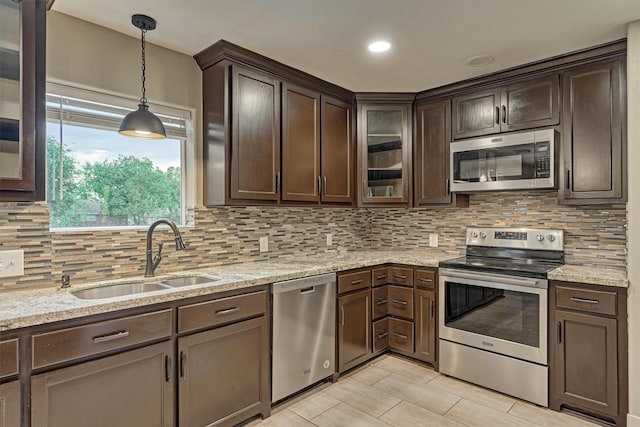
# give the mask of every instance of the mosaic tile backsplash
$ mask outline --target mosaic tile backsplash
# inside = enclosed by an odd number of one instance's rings
[[[311,255],[324,252],[366,249],[408,249],[428,246],[428,233],[439,233],[439,247],[454,253],[464,250],[465,226],[514,226],[565,229],[566,263],[624,269],[626,265],[626,205],[590,207],[559,206],[554,192],[514,193],[485,193],[470,196],[470,208],[405,209],[237,207],[198,208],[188,212],[195,226],[181,229],[187,249],[177,253],[172,246],[173,238],[168,228],[159,227],[154,234],[154,252],[159,241],[165,242],[162,262],[157,270],[158,274],[202,267],[295,255]],[[49,232],[48,209],[46,203],[0,203],[0,250],[24,249],[25,253],[25,275],[20,278],[0,278],[0,292],[33,288],[58,286],[61,274],[70,274],[73,283],[143,275],[145,260],[145,230],[87,231]],[[269,252],[259,253],[259,238],[263,236],[269,236]],[[326,233],[333,234],[333,246],[326,246]]]

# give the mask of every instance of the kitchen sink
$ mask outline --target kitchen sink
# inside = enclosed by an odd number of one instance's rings
[[[180,277],[163,280],[159,283],[172,287],[180,287],[194,285],[209,283],[219,280],[219,278],[211,278],[199,276],[189,276],[185,277]]]
[[[162,290],[170,289],[169,285],[153,282],[139,282],[137,283],[127,283],[115,284],[98,287],[76,290],[71,292],[71,294],[80,299],[100,299],[116,297],[141,293]]]

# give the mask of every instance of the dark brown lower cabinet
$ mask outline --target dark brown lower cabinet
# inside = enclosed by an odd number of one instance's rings
[[[371,289],[366,289],[357,292],[338,297],[338,368],[339,372],[343,372],[367,360],[372,355],[371,336]]]
[[[615,416],[618,408],[617,396],[617,320],[578,313],[566,312],[558,312],[556,316],[558,345],[556,349],[556,371],[558,391],[564,400],[585,408]]]
[[[550,391],[549,408],[556,410],[565,407],[613,422],[618,426],[625,426],[628,403],[628,373],[626,306],[626,289],[601,287],[565,282],[553,282],[550,294]]]
[[[415,325],[415,357],[425,362],[434,363],[436,360],[436,347],[437,339],[436,332],[437,328],[436,321],[436,309],[437,305],[436,292],[420,289],[415,289],[415,304],[416,308]]]
[[[230,426],[235,425],[257,414],[262,414],[265,418],[269,416],[270,396],[270,382],[269,367],[270,359],[268,319],[264,316],[180,338],[178,342],[179,356],[179,423],[180,427],[197,426]]]
[[[373,350],[374,354],[380,353],[389,349],[389,318],[385,317],[373,323]]]
[[[393,317],[389,317],[389,348],[395,350],[406,353],[413,353],[414,349],[414,332],[413,330],[414,326],[413,322],[399,319]]]
[[[20,384],[17,380],[0,385],[0,427],[15,427],[20,425],[20,409],[21,405],[20,392]]]
[[[156,427],[163,426],[170,427],[174,425],[174,387],[172,370],[173,344],[169,341],[96,360],[32,376],[31,385],[32,427],[110,427],[117,426]]]

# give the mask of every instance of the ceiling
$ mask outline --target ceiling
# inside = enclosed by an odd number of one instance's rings
[[[640,2],[636,0],[135,0],[88,1],[84,0],[56,0],[53,9],[139,38],[139,30],[131,25],[130,16],[136,13],[148,14],[157,20],[157,29],[147,34],[148,41],[192,56],[221,38],[356,92],[371,91],[416,92],[626,37],[626,23],[640,19]],[[367,51],[367,44],[380,37],[391,41],[392,49],[385,53],[373,54]],[[468,67],[465,60],[476,55],[488,55],[496,58],[491,64],[479,67]]]

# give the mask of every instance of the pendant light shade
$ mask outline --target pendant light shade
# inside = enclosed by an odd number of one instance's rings
[[[141,39],[142,53],[142,96],[137,110],[130,113],[125,116],[120,124],[119,133],[126,136],[133,137],[151,139],[162,139],[166,138],[166,132],[164,126],[159,118],[149,111],[149,107],[147,103],[145,83],[146,77],[145,44],[145,35],[147,31],[152,30],[156,28],[156,21],[152,18],[145,15],[136,14],[132,16],[132,24],[136,27],[141,29],[142,35]]]
[[[160,119],[148,110],[148,104],[138,104],[138,109],[127,114],[123,119],[120,125],[119,133],[126,136],[151,139],[162,139],[166,138],[166,131]]]

